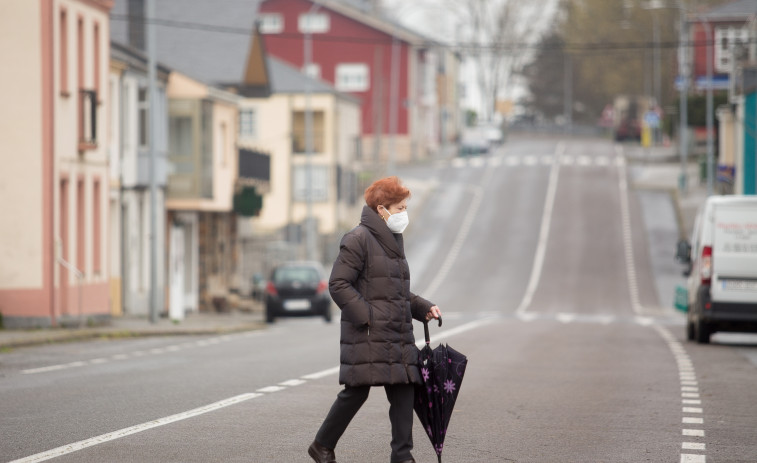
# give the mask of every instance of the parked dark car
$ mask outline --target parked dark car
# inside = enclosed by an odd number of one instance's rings
[[[290,262],[278,266],[272,271],[266,286],[265,304],[266,308],[266,322],[273,323],[277,317],[294,316],[323,316],[327,322],[331,322],[331,308],[332,302],[328,290],[328,282],[323,267],[318,262]]]

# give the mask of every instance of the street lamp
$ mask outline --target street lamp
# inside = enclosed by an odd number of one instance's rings
[[[308,260],[317,260],[316,243],[316,233],[313,212],[313,184],[312,173],[313,167],[312,162],[313,148],[313,114],[311,104],[311,78],[305,79],[305,140],[306,162],[306,212],[305,227],[306,253]],[[308,11],[305,21],[304,42],[304,72],[309,77],[313,77],[309,75],[312,64],[312,46],[311,27],[312,15],[316,13],[321,6],[319,3],[315,2]]]

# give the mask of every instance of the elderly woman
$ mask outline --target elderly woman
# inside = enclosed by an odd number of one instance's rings
[[[329,283],[331,296],[341,310],[340,369],[339,382],[345,386],[336,399],[307,453],[318,463],[335,463],[334,448],[350,422],[366,400],[372,386],[383,386],[390,405],[389,414],[392,430],[391,463],[413,463],[412,444],[414,385],[421,383],[412,320],[427,321],[441,316],[441,310],[432,303],[410,292],[409,268],[405,257],[402,233],[408,225],[407,202],[411,192],[402,185],[396,176],[375,181],[365,192],[366,205],[363,209],[360,224],[342,238],[339,254],[334,264]]]

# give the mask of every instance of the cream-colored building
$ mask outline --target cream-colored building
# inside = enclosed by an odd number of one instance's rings
[[[186,312],[212,308],[215,301],[227,297],[230,289],[239,286],[237,268],[239,255],[233,201],[239,170],[239,162],[236,141],[239,96],[216,88],[175,71],[169,77],[167,94],[169,99],[169,161],[172,169],[168,177],[166,208],[168,212],[166,257],[168,261],[169,309],[172,318],[180,318]]]
[[[0,24],[0,60],[4,63],[0,78],[0,86],[6,90],[0,110],[0,201],[3,205],[0,233],[0,310],[5,327],[45,326],[110,316],[110,288],[108,254],[109,187],[107,125],[110,103],[107,89],[109,68],[109,13],[114,0],[57,0],[46,2],[22,0],[4,0]]]
[[[271,190],[264,198],[261,214],[252,220],[255,233],[270,234],[292,226],[302,229],[308,213],[308,170],[311,169],[312,215],[317,222],[318,235],[331,235],[355,224],[359,214],[356,210],[362,204],[357,195],[357,175],[361,167],[359,152],[361,132],[361,107],[357,99],[337,91],[327,83],[309,78],[282,61],[269,57],[268,62],[272,94],[266,98],[246,98],[240,105],[240,145],[252,147],[271,153]],[[306,143],[306,116],[308,109],[312,112],[312,152],[308,155]]]

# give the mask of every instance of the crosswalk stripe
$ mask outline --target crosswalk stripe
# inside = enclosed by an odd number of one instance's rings
[[[510,155],[508,156],[477,157],[463,158],[454,158],[448,161],[437,161],[435,165],[440,168],[448,167],[450,166],[457,169],[470,167],[474,168],[497,167],[504,165],[509,167],[524,166],[551,166],[556,160],[555,156],[545,155],[528,155],[522,156]],[[593,166],[606,167],[611,165],[622,166],[626,163],[623,157],[595,156],[582,155],[576,156],[568,155],[564,155],[559,158],[559,163],[564,166],[592,167]]]

